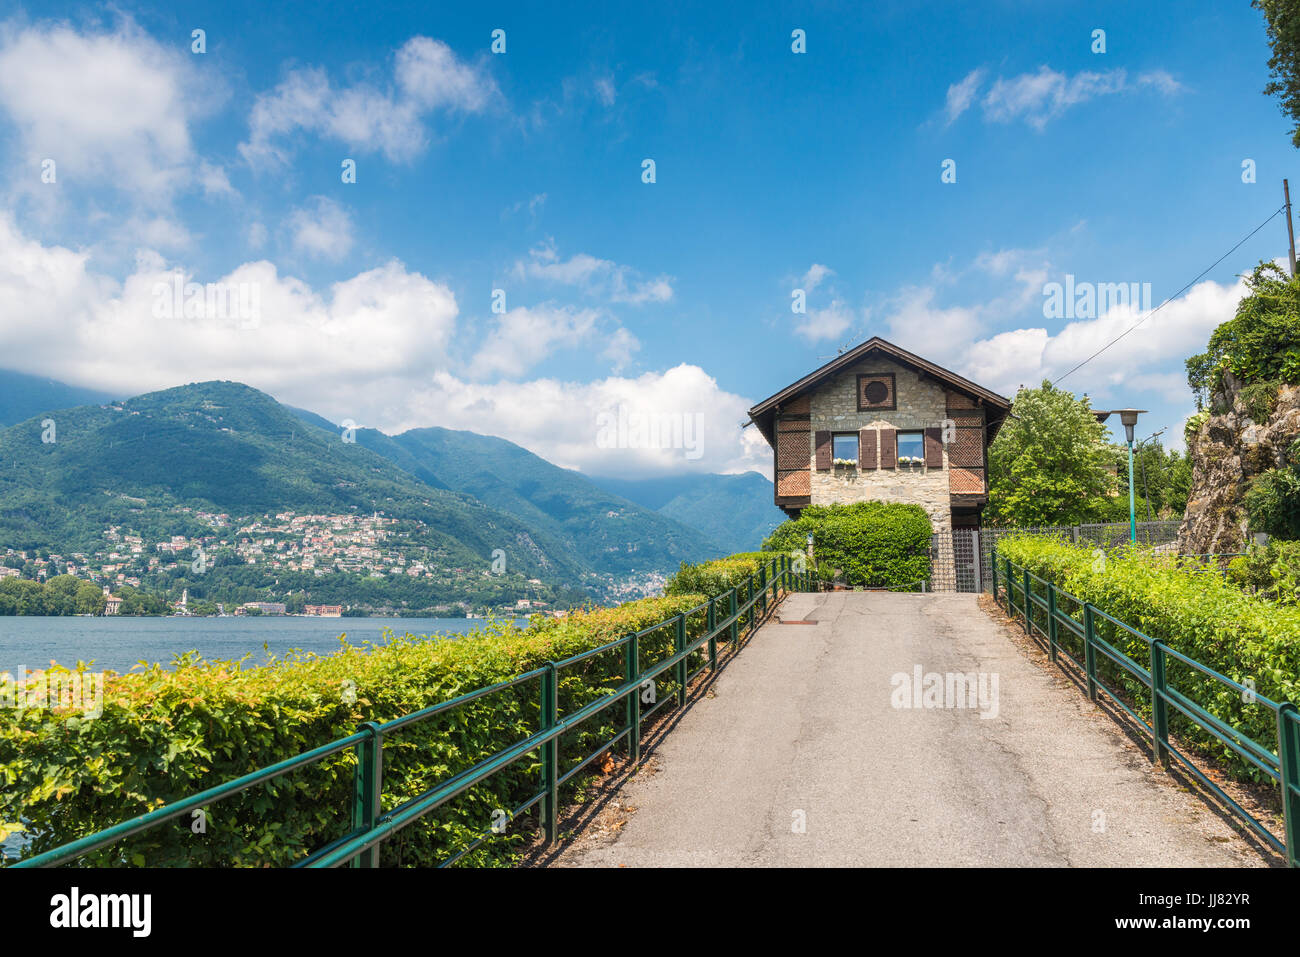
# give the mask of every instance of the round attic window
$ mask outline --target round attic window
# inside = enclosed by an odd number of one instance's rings
[[[878,380],[873,381],[866,385],[865,392],[865,397],[868,403],[875,405],[880,404],[886,401],[888,397],[888,388],[885,383]]]

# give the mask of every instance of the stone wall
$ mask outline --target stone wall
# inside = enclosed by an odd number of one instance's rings
[[[836,375],[812,393],[810,446],[811,502],[817,505],[873,500],[918,504],[924,507],[937,531],[951,528],[950,492],[946,448],[943,469],[918,466],[868,470],[840,467],[819,471],[815,469],[815,435],[816,431],[855,432],[864,428],[890,428],[909,431],[941,426],[947,415],[944,387],[908,368],[881,357],[874,357]],[[857,405],[857,374],[891,372],[895,377],[896,410],[859,412]]]

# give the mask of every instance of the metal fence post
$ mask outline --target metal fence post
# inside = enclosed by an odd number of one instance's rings
[[[715,599],[711,597],[708,602],[707,611],[708,653],[710,672],[717,672],[717,649],[715,627],[716,629],[716,618]]]
[[[541,803],[541,809],[546,845],[551,844],[556,839],[558,832],[558,738],[553,738],[542,745],[541,749],[543,786],[546,791]],[[558,722],[558,671],[554,662],[547,662],[542,676],[541,699],[541,731],[551,731]]]
[[[1279,705],[1278,714],[1280,781],[1282,789],[1286,849],[1288,864],[1293,867],[1300,867],[1300,710],[1293,702],[1285,702]]]
[[[1153,763],[1168,763],[1169,757],[1168,731],[1169,723],[1167,702],[1164,696],[1166,692],[1166,665],[1163,642],[1154,639],[1150,646],[1150,671],[1152,684],[1153,730]]]
[[[636,633],[629,633],[625,647],[625,683],[634,686],[632,692],[625,701],[626,723],[629,730],[628,753],[633,766],[638,764],[640,759],[640,694],[639,640]]]
[[[688,671],[686,658],[684,656],[675,667],[678,684],[677,695],[677,702],[679,707],[683,707],[686,702],[687,680]],[[679,614],[675,620],[674,638],[675,654],[680,654],[685,650],[686,642],[686,623],[684,614]]]
[[[997,566],[997,555],[991,556],[991,574],[992,592],[995,603],[999,603],[999,578]]]
[[[370,721],[362,724],[359,730],[367,732],[370,737],[356,745],[357,761],[353,805],[353,830],[368,830],[374,827],[381,809],[383,733],[377,722]],[[376,844],[350,860],[350,866],[356,868],[379,868],[380,845]]]
[[[1088,697],[1093,702],[1097,702],[1096,665],[1096,654],[1093,641],[1095,632],[1095,622],[1093,606],[1089,603],[1084,604],[1084,658]]]
[[[755,617],[760,618],[766,614],[767,604],[767,567],[764,563],[758,570],[759,578],[758,584],[761,591],[758,604],[759,614]]]
[[[1030,592],[1030,574],[1027,569],[1023,569],[1023,591],[1025,626],[1026,633],[1032,637],[1031,607]]]
[[[737,615],[738,601],[738,592],[739,586],[735,585],[729,592],[729,616],[731,620],[730,626],[730,643],[732,647],[732,653],[734,654],[738,640],[738,619]]]
[[[1048,625],[1049,659],[1054,664],[1057,660],[1057,640],[1058,630],[1057,615],[1056,588],[1054,584],[1048,581]]]

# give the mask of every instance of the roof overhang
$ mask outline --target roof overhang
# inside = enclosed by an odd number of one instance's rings
[[[986,411],[987,441],[991,443],[1011,409],[1010,400],[878,337],[873,337],[759,403],[749,410],[750,421],[758,427],[770,445],[774,444],[775,416],[783,405],[813,390],[825,380],[877,353],[906,366],[954,391],[962,393],[976,400]]]

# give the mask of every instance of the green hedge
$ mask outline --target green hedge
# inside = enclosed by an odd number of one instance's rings
[[[797,520],[789,520],[779,526],[763,544],[764,550],[786,553],[805,551],[808,534],[812,533],[817,576],[824,580],[842,579],[850,585],[920,591],[920,582],[931,576],[930,545],[933,529],[927,513],[920,505],[870,501],[845,505],[811,506],[804,509]]]
[[[289,658],[259,668],[182,658],[170,672],[159,667],[107,679],[102,715],[94,719],[32,707],[0,710],[0,833],[23,829],[34,841],[26,854],[38,853],[353,733],[365,720],[382,722],[503,680],[672,618],[705,600],[699,594],[681,594],[536,621],[525,629],[498,622],[452,641],[401,637],[381,646],[345,646],[332,655]],[[193,834],[190,818],[179,819],[83,857],[88,865],[209,866],[280,866],[348,832],[356,755],[350,750],[208,807],[206,834]],[[385,741],[383,801],[386,810],[538,730],[539,681],[533,680],[392,733]],[[515,808],[538,791],[540,764],[533,754],[404,830],[382,847],[384,865],[433,865],[451,856],[490,827],[494,810]],[[622,683],[624,651],[618,647],[560,671],[560,715],[570,713]],[[562,739],[562,774],[621,728],[623,710],[617,705]],[[510,864],[521,837],[516,833],[495,837],[466,860],[477,865]],[[673,654],[673,630],[670,625],[641,640],[642,668]],[[657,680],[659,698],[675,693],[670,670]],[[703,633],[704,614],[688,617],[688,635]]]
[[[1276,702],[1300,701],[1300,608],[1279,606],[1246,593],[1222,577],[1214,566],[1140,550],[1113,550],[1102,558],[1094,550],[1046,537],[1016,536],[999,541],[997,553],[1141,632],[1241,684],[1252,678],[1258,693]],[[1170,659],[1166,672],[1170,684],[1210,713],[1277,753],[1276,714],[1264,705],[1243,703],[1241,694],[1181,663]],[[1263,781],[1263,774],[1170,708],[1172,730],[1219,754],[1238,777]],[[1144,669],[1150,665],[1148,644],[1100,619],[1098,633]],[[1149,691],[1134,679],[1122,679],[1119,668],[1098,655],[1099,664],[1134,697],[1149,720]],[[1062,642],[1072,648],[1082,644],[1062,629]],[[1068,604],[1061,606],[1081,622],[1083,614]]]
[[[737,553],[725,558],[693,564],[683,562],[677,572],[669,578],[665,586],[665,595],[671,596],[689,594],[703,595],[707,598],[716,597],[725,593],[759,570],[761,566],[780,557],[769,552]]]

